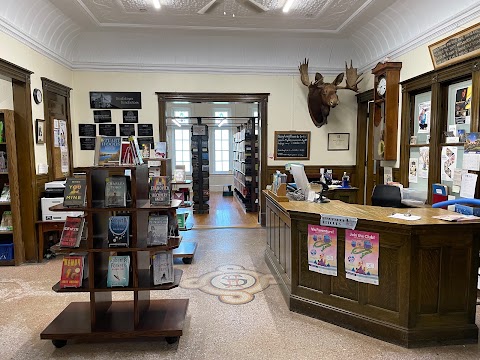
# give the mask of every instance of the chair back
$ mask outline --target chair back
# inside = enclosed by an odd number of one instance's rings
[[[401,200],[402,200],[401,195],[401,191],[400,187],[389,185],[380,184],[375,186],[372,195],[372,206],[391,207],[403,207]]]

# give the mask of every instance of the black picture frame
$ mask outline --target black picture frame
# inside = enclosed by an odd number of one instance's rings
[[[36,132],[35,130],[36,136],[36,144],[45,144],[45,130],[46,132],[45,125],[45,120],[41,119],[36,119]]]
[[[112,119],[111,110],[95,110],[94,112],[93,110],[94,122],[95,123],[111,123],[112,121]]]
[[[135,125],[133,124],[119,124],[120,137],[121,136],[127,136],[127,137],[131,136],[135,136]]]
[[[95,137],[96,135],[96,124],[78,124],[79,126],[79,136],[91,137]]]
[[[139,124],[137,125],[138,129],[138,137],[152,137],[153,135],[153,124]]]
[[[138,123],[139,119],[138,110],[123,110],[123,123]]]
[[[90,107],[92,109],[142,109],[141,92],[111,92],[93,91],[89,93]]]
[[[95,150],[96,137],[83,137],[81,138],[80,139],[80,150]]]
[[[116,124],[99,124],[99,135],[106,136],[117,136],[117,129]]]
[[[328,133],[327,151],[349,151],[350,139],[350,133]],[[345,145],[346,142],[346,147]]]

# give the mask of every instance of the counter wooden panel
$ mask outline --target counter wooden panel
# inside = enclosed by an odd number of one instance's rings
[[[420,220],[410,221],[388,218],[392,212],[406,212],[407,209],[396,209],[347,204],[335,200],[325,204],[299,202],[277,203],[267,195],[267,241],[266,260],[277,279],[291,310],[324,320],[359,332],[407,347],[421,346],[440,343],[465,343],[478,341],[478,329],[475,323],[477,271],[479,264],[480,223],[448,223],[430,217],[447,212],[442,209],[423,208],[409,209],[412,214],[423,216]],[[358,217],[357,230],[376,232],[380,234],[379,286],[365,284],[346,279],[344,269],[345,229],[338,229],[338,277],[333,277],[309,271],[307,253],[307,224],[319,224],[320,213]]]

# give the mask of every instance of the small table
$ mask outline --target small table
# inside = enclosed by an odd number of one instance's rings
[[[62,231],[64,226],[64,221],[38,221],[36,222],[38,234],[38,257],[37,262],[42,262],[44,253],[44,234],[48,232],[57,231]]]

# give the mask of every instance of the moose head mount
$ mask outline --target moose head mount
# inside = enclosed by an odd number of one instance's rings
[[[358,84],[363,79],[359,77],[363,74],[357,75],[357,68],[353,68],[352,61],[350,67],[345,62],[346,72],[338,75],[332,83],[324,83],[324,77],[319,73],[315,73],[315,82],[310,82],[308,74],[308,64],[309,60],[305,58],[304,62],[300,64],[299,68],[302,83],[309,88],[308,98],[307,102],[310,115],[312,120],[317,128],[327,124],[327,118],[330,112],[330,108],[336,107],[339,103],[337,92],[338,89],[345,89],[354,91],[358,93]],[[342,82],[345,74],[346,74],[346,86],[339,86]]]

